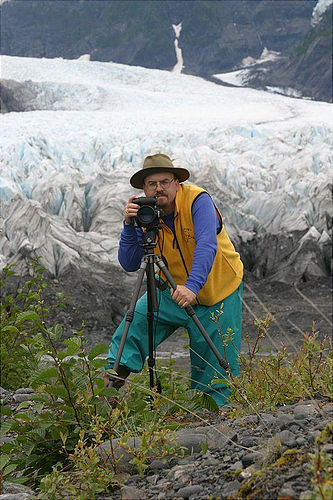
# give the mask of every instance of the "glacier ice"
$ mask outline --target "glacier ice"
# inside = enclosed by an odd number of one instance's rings
[[[10,93],[10,82],[14,82],[13,96],[20,84],[19,98],[22,111],[5,113],[1,118],[0,161],[0,192],[2,203],[0,252],[2,265],[6,262],[18,262],[22,266],[35,255],[41,255],[42,263],[52,275],[59,275],[73,269],[93,269],[102,280],[106,269],[119,269],[116,256],[124,203],[132,192],[128,182],[130,176],[141,166],[144,156],[156,152],[164,152],[172,157],[177,165],[188,168],[191,172],[190,181],[203,186],[212,194],[222,212],[226,227],[246,260],[249,245],[257,247],[257,255],[270,238],[292,237],[294,245],[279,272],[279,253],[268,258],[274,277],[286,280],[308,270],[324,273],[326,264],[304,265],[302,237],[315,230],[320,236],[314,241],[319,250],[332,232],[332,104],[289,98],[251,89],[224,87],[193,76],[157,70],[84,60],[38,59],[2,56],[2,73]],[[291,265],[295,272],[288,275]]]

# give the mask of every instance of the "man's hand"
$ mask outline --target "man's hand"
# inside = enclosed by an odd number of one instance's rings
[[[179,306],[183,308],[187,307],[190,303],[194,301],[197,295],[185,286],[183,285],[177,285],[177,286],[176,290],[171,289],[171,294],[173,299],[177,302]]]
[[[139,205],[132,203],[133,199],[137,198],[137,195],[132,195],[129,199],[125,207],[124,212],[124,220],[126,225],[130,225],[132,217],[136,217],[137,215],[138,209],[140,208]]]

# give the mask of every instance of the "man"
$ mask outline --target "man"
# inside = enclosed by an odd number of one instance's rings
[[[221,368],[215,355],[193,321],[183,308],[191,304],[199,320],[221,354],[226,357],[233,375],[238,374],[238,356],[241,344],[241,322],[243,265],[224,228],[221,215],[210,196],[204,189],[188,184],[181,184],[191,176],[186,168],[175,168],[170,158],[163,154],[156,154],[145,158],[142,168],[131,177],[130,184],[135,188],[143,190],[146,197],[157,196],[157,205],[162,213],[155,251],[165,262],[177,285],[175,291],[168,287],[158,292],[159,311],[154,314],[155,348],[181,326],[185,327],[189,333],[191,365],[191,387],[210,394],[220,406],[226,404],[229,392],[224,383],[210,384],[214,378],[226,378],[226,372]],[[130,326],[122,355],[117,378],[112,385],[119,388],[130,372],[140,372],[148,354],[147,314],[147,298],[145,293],[137,302],[133,321]],[[124,224],[120,240],[118,256],[120,264],[127,271],[135,271],[139,269],[143,254],[142,243],[142,229],[132,225],[132,220],[136,217],[139,206],[132,201],[138,195],[132,195],[125,206],[124,215]],[[116,358],[125,323],[125,318],[113,335],[106,368],[112,368]],[[224,303],[219,323],[224,335],[231,328],[234,337],[224,350],[218,327],[211,317]]]

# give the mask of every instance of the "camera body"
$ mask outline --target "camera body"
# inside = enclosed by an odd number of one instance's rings
[[[135,226],[139,226],[147,228],[153,228],[151,227],[159,228],[159,220],[161,216],[161,210],[157,206],[157,197],[140,197],[132,200],[132,203],[138,204],[140,208],[138,209],[137,216],[133,218],[133,222]]]

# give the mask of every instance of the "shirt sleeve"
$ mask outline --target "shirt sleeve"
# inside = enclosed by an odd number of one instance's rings
[[[142,230],[131,225],[124,224],[121,234],[118,250],[118,258],[119,262],[125,271],[130,272],[136,271],[140,268],[141,262],[143,256],[142,239]]]
[[[214,204],[211,198],[207,193],[203,193],[195,200],[192,206],[192,216],[194,228],[194,234],[196,245],[190,274],[185,286],[197,294],[204,285],[207,280],[208,276],[213,264],[217,249],[217,231],[220,225],[216,212]]]

